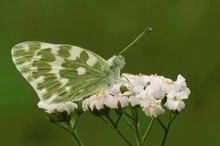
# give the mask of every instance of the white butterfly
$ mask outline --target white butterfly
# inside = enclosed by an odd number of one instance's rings
[[[26,79],[30,83],[37,93],[40,99],[49,103],[57,103],[69,101],[76,101],[83,98],[87,97],[102,89],[109,88],[120,79],[120,71],[125,63],[125,59],[120,55],[114,56],[107,61],[98,55],[90,51],[76,46],[57,44],[44,43],[44,42],[32,41],[21,43],[12,48],[12,58],[17,68]],[[148,27],[142,34],[137,37],[137,39],[124,49],[120,54],[130,46],[142,36],[152,30]]]

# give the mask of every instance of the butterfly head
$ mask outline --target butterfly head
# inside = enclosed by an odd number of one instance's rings
[[[119,70],[123,68],[125,64],[125,58],[123,56],[119,55],[120,56],[114,56],[112,57],[107,61],[109,65],[111,70],[116,70],[114,69],[118,70],[119,68]]]

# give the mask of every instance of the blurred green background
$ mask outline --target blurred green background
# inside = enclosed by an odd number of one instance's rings
[[[220,17],[219,0],[190,0],[178,1],[174,0],[158,1],[137,0],[139,1],[125,0],[121,1],[75,0],[1,0],[0,5],[0,96],[0,146],[58,146],[63,145],[68,146],[75,145],[68,133],[47,121],[42,110],[37,107],[39,99],[33,89],[17,70],[11,59],[11,48],[18,43],[33,40],[54,43],[59,43],[76,45],[92,51],[107,59],[113,55],[117,54],[148,26],[152,27],[153,31],[143,38],[123,54],[126,59],[126,65],[121,71],[136,74],[140,73],[147,74],[158,74],[175,80],[178,74],[182,74],[187,80],[188,87],[192,90],[190,97],[186,102],[186,107],[176,119],[173,124],[169,133],[166,146],[205,146],[209,145],[216,146],[220,145],[220,138],[219,140],[220,128],[219,106],[220,98],[220,50],[219,46],[220,40]],[[99,119],[93,116],[88,112],[81,117],[78,124],[78,131],[86,146],[106,146],[117,145],[126,146],[126,144],[118,135]],[[149,138],[148,145],[154,146],[158,144],[162,135],[161,129],[155,121],[152,134]],[[130,130],[122,124],[120,124],[122,131],[127,134],[130,139],[134,138]],[[143,124],[145,128],[151,118],[143,116]]]

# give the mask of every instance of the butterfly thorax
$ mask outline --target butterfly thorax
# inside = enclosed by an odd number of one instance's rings
[[[114,80],[117,81],[120,79],[120,70],[124,67],[125,63],[125,58],[123,56],[119,55],[120,56],[114,56],[112,57],[108,60],[107,61],[109,65],[112,72],[113,72]]]

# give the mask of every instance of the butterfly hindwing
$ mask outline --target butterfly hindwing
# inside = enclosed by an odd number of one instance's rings
[[[12,49],[12,57],[15,64],[18,69],[21,73],[28,81],[33,87],[37,93],[41,100],[43,100],[54,103],[61,102],[69,101],[70,100],[74,101],[92,94],[99,90],[101,86],[109,82],[112,78],[111,71],[107,62],[102,58],[96,54],[90,51],[81,48],[76,46],[66,45],[58,45],[40,42],[25,42],[17,45]]]

